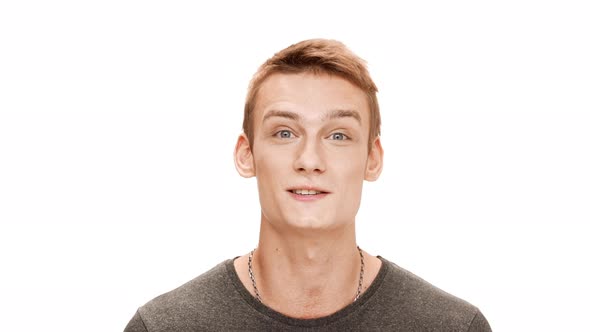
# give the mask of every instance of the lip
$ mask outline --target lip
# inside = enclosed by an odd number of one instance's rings
[[[309,185],[302,185],[300,186],[296,186],[290,187],[286,189],[287,191],[298,190],[298,189],[303,190],[310,190],[319,191],[323,193],[330,193],[328,190],[320,187]]]
[[[305,186],[300,186],[294,187],[287,189],[288,194],[293,198],[298,201],[309,202],[316,201],[326,197],[326,196],[331,193],[325,189],[313,186],[307,185],[308,186],[303,185]],[[309,195],[301,195],[293,193],[292,190],[297,190],[295,189],[310,190],[318,191],[322,192],[321,194]]]
[[[296,200],[301,201],[307,202],[320,200],[321,199],[325,197],[329,194],[328,192],[320,193],[322,194],[308,195],[302,195],[296,194],[290,191],[287,191],[290,196]]]

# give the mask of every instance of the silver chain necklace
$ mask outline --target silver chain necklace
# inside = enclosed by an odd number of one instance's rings
[[[249,276],[251,280],[255,295],[258,301],[262,302],[256,283],[252,267],[252,262],[254,251],[257,249],[253,249],[249,255],[248,264],[248,268]],[[359,282],[356,295],[353,301],[354,302],[359,298],[362,291],[363,278],[364,274],[364,257],[362,251],[359,246],[357,246],[360,256],[361,262],[361,266],[359,278]]]

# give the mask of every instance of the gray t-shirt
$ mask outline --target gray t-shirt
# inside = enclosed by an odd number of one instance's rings
[[[240,281],[231,259],[221,263],[212,269],[176,289],[157,297],[138,309],[126,328],[124,332],[219,331],[455,331],[484,332],[492,330],[482,313],[474,306],[437,288],[418,277],[381,257],[383,263],[374,281],[357,301],[328,316],[315,319],[298,319],[286,316],[266,306],[255,299]]]

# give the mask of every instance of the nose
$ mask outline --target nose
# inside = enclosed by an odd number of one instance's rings
[[[297,172],[312,174],[320,174],[325,172],[326,166],[324,157],[324,153],[321,146],[321,142],[311,139],[303,140],[300,147],[298,147],[297,154],[294,163],[294,167]]]

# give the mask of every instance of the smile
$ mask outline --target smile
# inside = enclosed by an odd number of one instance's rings
[[[297,189],[293,189],[295,190],[290,190],[290,192],[299,195],[313,195],[324,194],[325,192],[315,190]]]
[[[301,202],[312,202],[319,201],[326,197],[330,192],[323,191],[318,188],[312,189],[291,189],[287,190],[290,196],[294,199]]]

